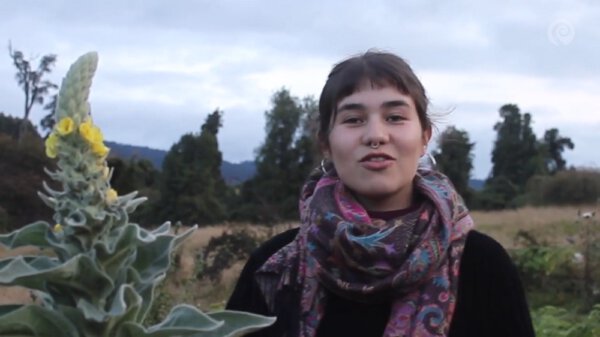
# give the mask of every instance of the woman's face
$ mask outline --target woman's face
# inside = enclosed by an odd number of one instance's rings
[[[431,136],[431,129],[423,131],[412,97],[401,93],[394,86],[377,87],[367,82],[354,93],[342,99],[337,105],[337,114],[332,123],[328,137],[328,144],[324,145],[324,155],[332,161],[340,179],[355,195],[367,210],[376,211],[387,211],[409,207],[412,199],[413,183],[420,157],[425,154],[427,143]]]

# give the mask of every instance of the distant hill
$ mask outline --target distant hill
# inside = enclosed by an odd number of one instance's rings
[[[163,160],[167,153],[167,151],[149,148],[150,147],[128,145],[109,141],[105,141],[105,144],[111,149],[110,154],[111,156],[118,157],[124,159],[129,159],[133,157],[139,159],[145,159],[150,161],[156,169],[161,170]]]
[[[221,167],[221,173],[227,183],[228,184],[233,185],[241,183],[251,178],[255,175],[256,171],[256,164],[252,161],[245,161],[238,163],[231,163],[223,160]]]
[[[476,191],[478,191],[482,190],[485,182],[485,180],[481,179],[470,179],[469,182],[469,186]]]
[[[106,141],[106,145],[111,149],[111,155],[125,159],[133,158],[132,157],[149,160],[159,171],[162,167],[162,163],[166,155],[167,151],[163,150],[154,149],[142,146],[136,146]],[[233,185],[241,183],[252,177],[256,172],[255,162],[251,161],[245,161],[238,163],[231,163],[224,160],[221,167],[221,172],[226,182]],[[485,181],[481,179],[472,179],[468,182],[470,187],[477,191],[482,190]]]
[[[161,170],[163,161],[168,151],[155,149],[142,146],[137,146],[106,141],[106,145],[111,149],[111,156],[122,158],[127,160],[131,158],[145,159],[150,161],[156,169]],[[224,160],[221,166],[221,172],[225,181],[229,184],[238,184],[247,180],[253,176],[256,172],[255,163],[252,161],[245,161],[238,163],[231,163]]]

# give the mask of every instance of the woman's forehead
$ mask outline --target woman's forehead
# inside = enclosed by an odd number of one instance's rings
[[[345,98],[355,93],[368,89],[380,89],[388,87],[394,88],[399,92],[403,94],[407,94],[395,82],[388,78],[384,77],[364,77],[354,83],[348,88],[345,90],[341,90],[339,96],[336,100],[336,105]]]
[[[341,104],[349,99],[350,96],[357,96],[356,94],[367,91],[390,89],[389,92],[395,92],[399,94],[404,96],[408,96],[408,94],[399,89],[397,86],[386,81],[375,82],[370,80],[365,80],[359,83],[361,85],[357,85],[352,92],[339,98],[336,103],[335,107],[334,115]]]

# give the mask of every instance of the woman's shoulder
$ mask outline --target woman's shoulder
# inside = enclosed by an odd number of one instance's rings
[[[274,236],[263,243],[256,249],[252,253],[246,263],[240,275],[236,285],[228,302],[226,308],[232,310],[239,310],[252,312],[265,315],[272,315],[266,303],[262,292],[255,278],[255,272],[274,254],[279,250],[294,240],[298,232],[298,227],[284,232]]]
[[[482,250],[486,252],[496,253],[505,252],[505,250],[501,244],[496,240],[490,236],[484,233],[480,232],[476,230],[471,230],[467,235],[465,246],[465,250],[469,249],[476,250]]]
[[[274,254],[282,248],[294,240],[300,228],[294,228],[285,231],[276,235],[264,242],[251,254],[249,258],[246,266],[253,271],[255,271],[259,268]]]
[[[534,336],[529,310],[523,287],[517,269],[506,250],[498,241],[483,233],[473,230],[468,233],[460,265],[460,271],[456,311],[454,316],[450,335],[462,336],[467,335],[481,335],[487,332],[489,336]],[[467,333],[477,331],[477,334]]]
[[[505,248],[496,240],[488,235],[472,229],[467,236],[461,262],[461,273],[467,273],[474,272],[480,275],[483,273],[494,275],[503,275],[503,279],[509,276],[516,276],[517,272],[516,268],[510,256]]]

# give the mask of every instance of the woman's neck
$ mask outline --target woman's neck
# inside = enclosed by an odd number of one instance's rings
[[[391,195],[380,196],[376,197],[356,195],[355,197],[359,203],[361,203],[366,210],[376,212],[384,212],[395,211],[408,208],[415,203],[415,191],[411,183],[410,186],[404,187],[406,188]]]
[[[416,203],[407,208],[400,209],[388,211],[374,211],[366,210],[370,218],[385,220],[385,221],[401,217],[414,211],[419,208]]]

